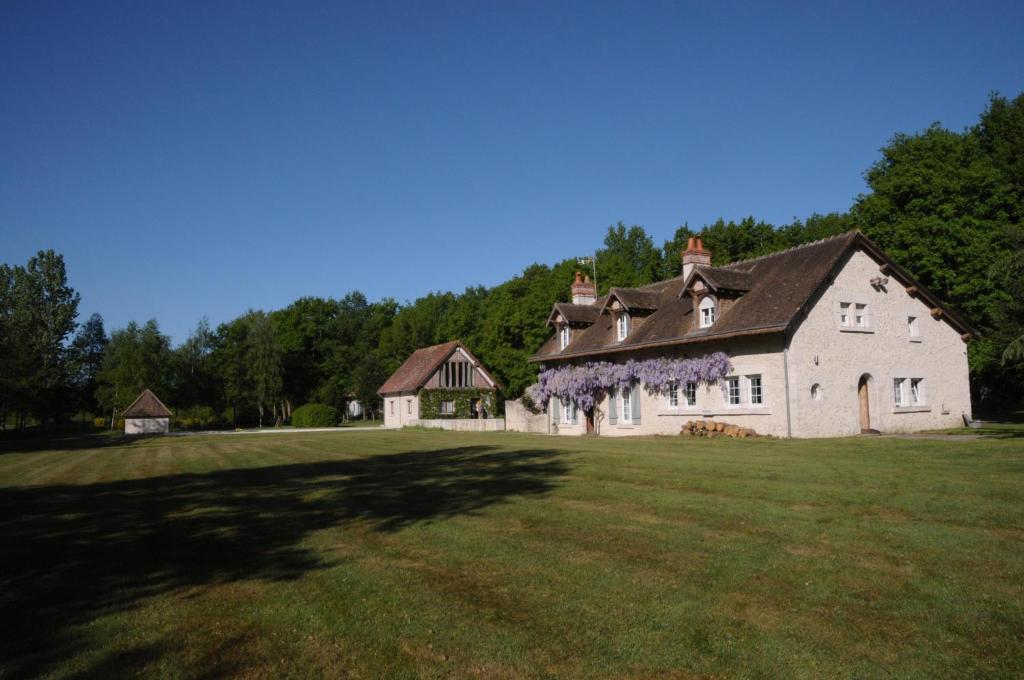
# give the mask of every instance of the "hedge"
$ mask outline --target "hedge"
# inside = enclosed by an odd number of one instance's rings
[[[338,420],[338,413],[337,409],[325,404],[311,403],[301,406],[293,411],[291,421],[293,426],[298,427],[332,427],[336,425]]]

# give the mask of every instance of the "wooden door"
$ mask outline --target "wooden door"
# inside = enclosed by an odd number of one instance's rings
[[[869,400],[868,381],[867,377],[862,377],[859,382],[858,389],[860,426],[862,431],[866,431],[871,429]]]
[[[593,434],[595,430],[594,417],[594,411],[590,410],[585,413],[586,425],[586,434]]]

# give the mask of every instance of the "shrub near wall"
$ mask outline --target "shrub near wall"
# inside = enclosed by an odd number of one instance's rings
[[[471,418],[470,406],[472,399],[481,399],[486,413],[493,418],[496,414],[494,391],[482,389],[431,389],[422,391],[420,401],[420,419],[456,418]],[[454,415],[441,414],[440,407],[442,401],[454,401]]]
[[[292,425],[296,427],[332,427],[336,425],[338,420],[338,413],[336,408],[323,404],[312,403],[306,404],[294,410],[292,414]]]

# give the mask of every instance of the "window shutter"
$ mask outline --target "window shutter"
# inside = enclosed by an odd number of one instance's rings
[[[608,391],[608,401],[609,423],[614,426],[617,422],[617,399],[614,391]]]
[[[562,420],[561,402],[557,397],[553,397],[552,402],[554,409],[554,422],[559,424]]]
[[[579,422],[578,409],[574,404],[572,410],[572,425],[578,425]]]
[[[639,425],[641,423],[640,400],[640,389],[638,385],[631,390],[631,404],[632,420],[633,424]]]

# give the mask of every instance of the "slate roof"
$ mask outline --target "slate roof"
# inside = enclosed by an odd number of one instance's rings
[[[144,389],[137,399],[124,410],[122,414],[122,418],[156,418],[171,417],[172,413],[152,391],[148,389]]]
[[[400,392],[414,392],[420,389],[430,378],[434,373],[457,349],[461,348],[487,377],[497,385],[497,381],[474,356],[460,341],[456,340],[428,347],[417,349],[379,389],[377,394],[382,396],[388,394]]]
[[[684,294],[688,282],[679,277],[640,288],[628,290],[657,296],[656,309],[644,318],[637,319],[628,337],[619,343],[612,333],[613,317],[603,310],[599,319],[588,328],[575,334],[566,350],[559,350],[556,337],[549,338],[530,360],[536,362],[609,354],[651,347],[704,342],[739,336],[784,332],[795,326],[818,292],[827,285],[833,273],[853,249],[862,248],[878,262],[886,264],[888,274],[918,289],[916,295],[932,306],[942,309],[945,320],[963,333],[971,333],[972,329],[951,312],[858,230],[776,253],[719,267],[696,267],[690,279],[699,273],[714,287],[745,292],[722,314],[712,327],[700,330],[694,322],[692,298]]]

